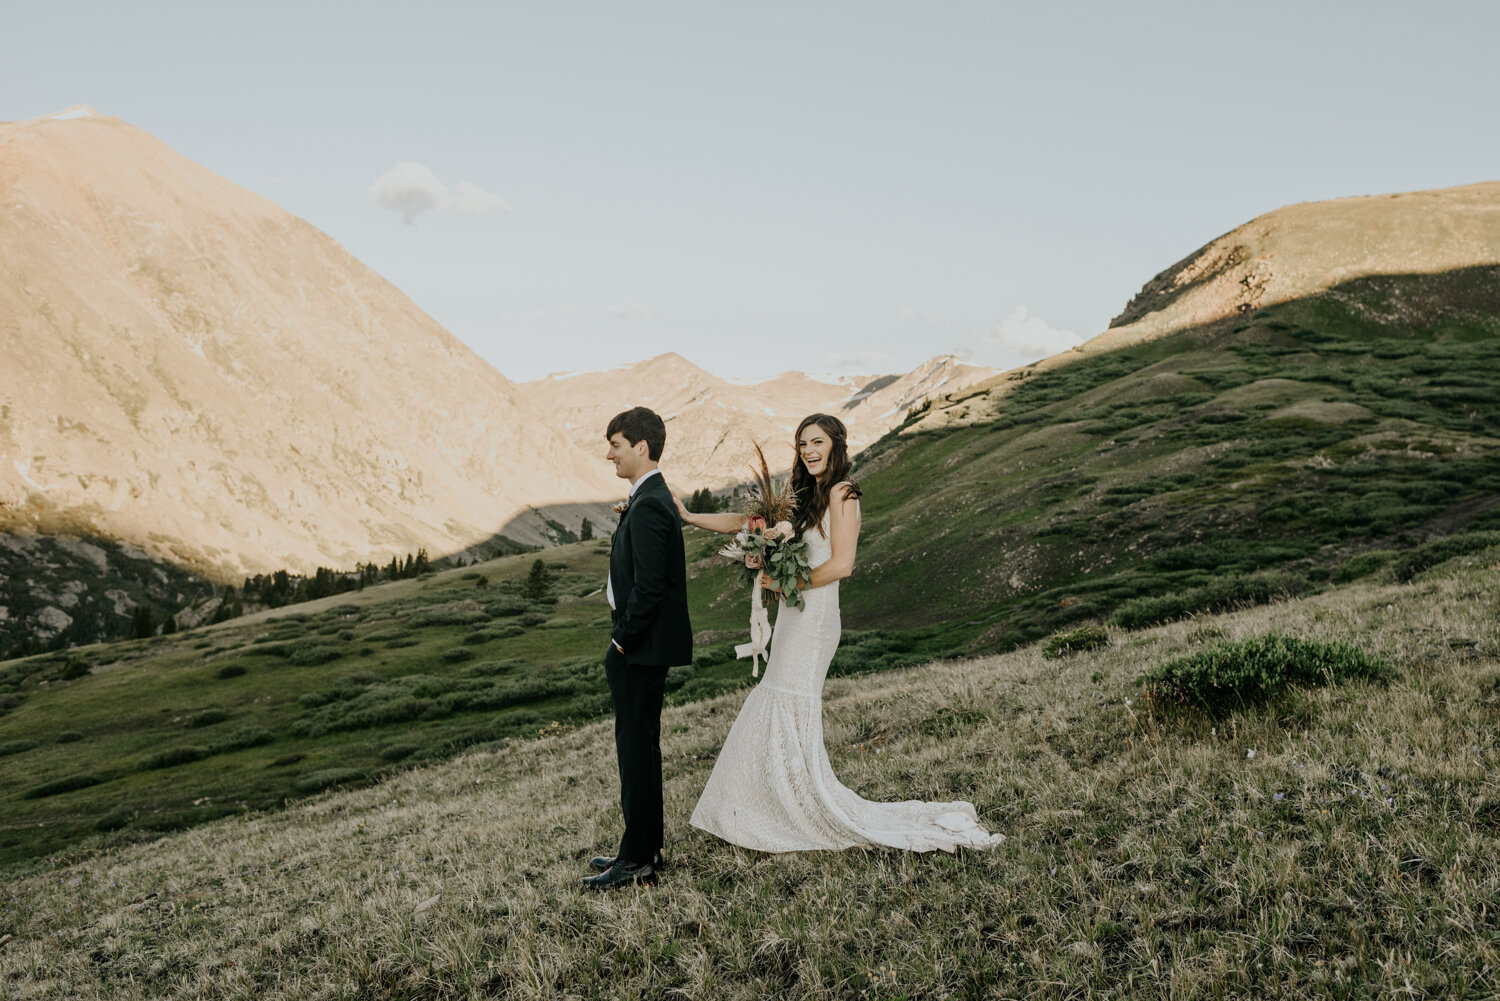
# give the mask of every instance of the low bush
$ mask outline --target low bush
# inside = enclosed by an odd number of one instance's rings
[[[4,743],[0,743],[0,757],[21,753],[39,746],[39,742],[35,740],[23,739],[9,741]]]
[[[1398,551],[1388,550],[1370,550],[1353,556],[1346,560],[1332,576],[1333,583],[1343,584],[1367,576],[1385,566],[1395,557],[1399,555]]]
[[[408,625],[415,628],[425,628],[441,626],[468,626],[485,622],[490,617],[487,613],[478,609],[439,609],[413,615],[408,620]]]
[[[1143,687],[1160,703],[1196,705],[1217,714],[1271,699],[1291,685],[1316,686],[1354,680],[1386,682],[1395,675],[1388,663],[1367,654],[1348,642],[1306,641],[1273,633],[1239,641],[1219,642],[1194,653],[1161,664],[1142,678]]]
[[[1447,560],[1481,551],[1500,544],[1500,532],[1489,532],[1485,531],[1456,534],[1429,542],[1401,556],[1392,563],[1392,571],[1398,581],[1407,581],[1416,575]]]
[[[491,602],[485,606],[486,613],[491,617],[508,617],[521,615],[529,609],[528,601],[518,595],[508,595]]]
[[[79,741],[83,739],[85,735],[81,732],[74,730],[66,730],[59,732],[55,740],[59,743],[66,743]]]
[[[520,622],[522,626],[529,627],[539,626],[547,620],[548,616],[544,613],[529,611],[520,616]]]
[[[85,773],[60,778],[29,789],[22,794],[24,799],[35,799],[44,798],[100,784],[105,781],[104,777],[90,773]]]
[[[446,663],[459,663],[474,659],[476,655],[474,651],[463,647],[446,650],[441,656],[441,660]]]
[[[379,754],[382,759],[389,761],[398,761],[408,757],[420,750],[418,746],[413,744],[397,743],[384,746],[379,750]]]
[[[227,663],[220,666],[217,670],[217,676],[221,679],[227,679],[242,676],[246,673],[246,668],[243,664],[235,663]]]
[[[474,664],[468,667],[465,673],[471,676],[484,677],[492,676],[510,671],[524,665],[524,661],[513,658],[499,661],[485,661]]]
[[[1058,659],[1074,653],[1106,647],[1110,644],[1109,636],[1103,627],[1095,625],[1089,625],[1068,632],[1056,634],[1045,641],[1041,650],[1043,657],[1049,659]]]
[[[209,749],[211,753],[217,754],[266,745],[274,741],[274,736],[269,730],[257,728],[239,730],[221,737],[212,744]]]
[[[345,654],[339,648],[318,643],[308,642],[294,644],[287,661],[294,666],[318,666],[340,658]]]
[[[95,830],[102,832],[109,832],[119,830],[128,825],[133,818],[135,811],[130,807],[121,805],[114,808],[96,820],[94,826]]]
[[[1116,609],[1110,620],[1123,629],[1136,629],[1184,618],[1195,613],[1221,612],[1240,607],[1266,603],[1302,593],[1307,589],[1307,580],[1294,574],[1278,572],[1264,572],[1243,576],[1231,576],[1212,578],[1203,584],[1163,594],[1144,596],[1126,601]]]
[[[199,728],[216,724],[229,719],[229,713],[221,709],[208,709],[190,716],[186,721],[187,726],[193,728]]]
[[[413,647],[420,644],[420,640],[413,638],[402,638],[389,641],[385,643],[385,649],[399,649]]]
[[[208,749],[200,746],[183,746],[162,750],[150,755],[140,761],[137,766],[137,770],[146,771],[166,768],[193,762],[207,757],[211,754]]]
[[[413,635],[413,631],[408,629],[385,629],[371,632],[363,638],[368,642],[382,642],[407,638]]]

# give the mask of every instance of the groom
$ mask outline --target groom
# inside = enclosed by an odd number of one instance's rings
[[[603,890],[628,884],[656,882],[664,831],[660,722],[667,668],[691,662],[692,633],[687,608],[683,535],[676,504],[657,467],[665,440],[665,422],[649,408],[637,407],[614,416],[606,429],[607,459],[615,464],[617,476],[631,481],[630,496],[612,540],[607,595],[612,611],[613,628],[604,663],[615,716],[615,733],[625,830],[616,856],[595,857],[590,864],[600,874],[580,880],[585,888]]]

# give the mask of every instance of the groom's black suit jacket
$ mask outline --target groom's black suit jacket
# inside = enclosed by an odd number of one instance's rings
[[[663,667],[689,664],[692,657],[692,634],[686,596],[684,544],[681,521],[668,486],[659,473],[641,483],[613,535],[609,571],[615,604],[612,638],[623,649],[627,664]]]

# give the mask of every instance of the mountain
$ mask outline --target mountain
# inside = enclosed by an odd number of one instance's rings
[[[1151,279],[1101,334],[1067,352],[992,379],[985,387],[990,392],[957,409],[940,407],[922,424],[926,428],[993,418],[1000,397],[1023,378],[1103,352],[1252,315],[1276,305],[1312,298],[1388,326],[1408,318],[1419,325],[1450,306],[1444,297],[1457,294],[1460,306],[1468,294],[1441,280],[1441,275],[1500,265],[1500,182],[1486,182],[1437,190],[1346,198],[1291,205],[1265,214],[1213,240]],[[1367,295],[1372,280],[1384,276],[1405,280],[1403,294],[1385,298],[1377,313]],[[1419,294],[1423,275],[1432,277],[1435,294]]]
[[[722,489],[746,480],[753,441],[761,444],[776,470],[789,469],[792,461],[791,437],[803,417],[820,412],[837,415],[849,428],[852,451],[867,446],[904,419],[908,411],[941,390],[952,391],[991,377],[995,370],[966,364],[951,356],[937,356],[907,374],[818,380],[796,371],[754,384],[731,382],[708,373],[674,352],[632,365],[601,372],[557,375],[519,385],[521,397],[538,409],[556,415],[578,446],[602,455],[604,430],[611,416],[634,405],[649,406],[667,421],[668,440],[662,464],[675,486],[689,491],[704,487]]]
[[[1129,627],[1316,590],[1371,574],[1404,576],[1442,557],[1500,543],[1500,183],[1433,192],[1292,206],[1241,227],[1145,285],[1114,328],[1077,349],[935,401],[864,454],[860,568],[840,596],[846,625],[942,629],[975,650],[1009,648],[1077,622],[1104,621]]]
[[[115,118],[77,107],[61,114],[0,126],[0,426],[0,530],[34,555],[0,569],[25,574],[43,540],[66,536],[89,541],[110,565],[110,544],[123,543],[157,563],[226,579],[282,567],[297,571],[383,560],[426,546],[435,556],[479,544],[502,531],[519,542],[547,542],[551,531],[532,508],[570,503],[580,510],[619,491],[604,462],[580,451],[504,377],[328,236],[276,206],[187,160],[150,135]],[[51,603],[27,614],[46,614],[57,628],[76,611]],[[0,614],[35,590],[22,584],[0,598]],[[125,607],[149,597],[122,585]]]

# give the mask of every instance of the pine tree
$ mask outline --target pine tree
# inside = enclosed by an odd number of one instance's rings
[[[593,526],[591,520],[585,517],[581,522],[579,537],[580,541],[590,541],[594,539]]]
[[[136,639],[148,638],[154,635],[155,629],[154,620],[149,606],[143,604],[138,606],[133,613],[131,625],[128,634],[129,638]]]
[[[531,566],[529,573],[523,588],[523,594],[528,601],[535,602],[543,601],[547,597],[551,582],[551,574],[542,559],[536,559]]]

